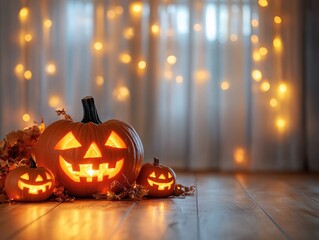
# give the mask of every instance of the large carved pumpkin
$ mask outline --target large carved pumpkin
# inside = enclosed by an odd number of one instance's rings
[[[135,181],[140,170],[143,159],[143,147],[140,138],[134,129],[128,124],[118,120],[110,120],[103,123],[100,121],[92,97],[87,97],[82,100],[84,115],[81,122],[74,122],[70,120],[60,120],[55,122],[48,126],[40,137],[35,152],[35,157],[38,165],[45,166],[54,172],[57,179],[72,195],[79,196],[89,196],[95,193],[104,193],[109,190],[112,182],[117,181],[124,186]]]

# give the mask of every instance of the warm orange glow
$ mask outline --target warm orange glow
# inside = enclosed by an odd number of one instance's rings
[[[26,42],[30,42],[32,39],[32,35],[30,34],[25,34],[24,38]]]
[[[224,91],[228,90],[230,87],[230,83],[227,81],[222,81],[220,85],[221,89]]]
[[[98,41],[94,43],[94,46],[95,50],[99,51],[103,48],[103,44],[100,42]]]
[[[269,91],[271,86],[270,87],[270,83],[266,80],[262,82],[260,86],[260,89],[264,92],[265,92]]]
[[[128,100],[129,96],[130,96],[130,92],[129,89],[125,86],[121,86],[117,87],[117,88],[113,90],[113,97],[118,101],[124,102],[124,101]]]
[[[194,31],[198,31],[197,32],[202,30],[202,25],[197,23],[196,25],[195,23],[193,27]]]
[[[105,146],[107,146],[117,148],[127,148],[127,146],[125,142],[123,140],[118,134],[113,131],[112,131],[107,141],[106,140]]]
[[[273,98],[271,99],[270,99],[269,103],[271,107],[275,107],[278,106],[278,102],[277,99]]]
[[[278,88],[278,91],[282,94],[286,93],[287,91],[287,85],[285,83],[281,83]]]
[[[144,70],[146,67],[146,61],[142,60],[138,62],[138,68],[142,70]]]
[[[39,194],[39,190],[40,191],[43,193],[45,192],[52,187],[52,181],[49,181],[44,183],[40,185],[37,183],[45,181],[44,180],[43,177],[39,175],[38,174],[35,180],[36,184],[26,183],[20,180],[18,182],[18,186],[21,190],[28,189],[28,193],[31,194]],[[24,173],[20,178],[24,180],[30,180],[30,177],[28,173]],[[49,178],[46,180],[52,180],[52,177]]]
[[[276,16],[274,17],[274,21],[276,24],[280,24],[282,22],[282,18],[280,16]]]
[[[256,19],[252,19],[251,22],[252,27],[258,27],[259,25],[259,21]]]
[[[24,78],[27,80],[31,80],[32,78],[32,72],[30,70],[26,70],[24,73]]]
[[[62,156],[59,156],[59,162],[61,167],[65,174],[69,177],[75,182],[80,182],[80,178],[85,178],[87,182],[93,182],[93,178],[97,178],[97,182],[102,182],[104,177],[112,178],[118,175],[122,168],[124,163],[124,159],[122,159],[116,162],[116,164],[114,168],[110,168],[108,163],[99,164],[99,169],[95,170],[96,169],[92,169],[92,164],[81,164],[79,165],[80,169],[80,171],[74,171],[72,165],[65,161]]]
[[[239,164],[244,162],[246,159],[246,152],[244,148],[240,147],[236,148],[235,147],[233,154],[233,155],[235,162]]]
[[[123,7],[121,6],[116,6],[114,10],[116,14],[118,14],[119,15],[123,13]]]
[[[52,21],[49,19],[45,19],[43,22],[43,26],[47,28],[50,28],[52,25]]]
[[[26,113],[22,116],[23,121],[27,122],[30,121],[30,115]]]
[[[159,177],[159,179],[165,179],[167,178],[163,175],[165,174],[161,174]]]
[[[131,39],[134,35],[134,29],[130,27],[131,28],[128,28],[124,29],[123,34],[126,39]]]
[[[87,150],[85,155],[84,158],[98,158],[102,157],[102,155],[98,147],[94,141],[89,147],[88,150]]]
[[[104,80],[103,76],[97,76],[96,79],[96,83],[98,86],[102,86],[104,84]]]
[[[111,10],[108,10],[106,15],[108,19],[112,20],[115,19],[116,15],[115,11]]]
[[[154,23],[151,27],[151,32],[154,34],[158,34],[160,32],[160,28],[159,25],[155,24]]]
[[[262,7],[267,7],[268,5],[268,1],[266,0],[258,0],[258,4]]]
[[[26,180],[29,180],[29,175],[30,174],[26,173],[24,174],[19,178]]]
[[[263,56],[267,55],[268,51],[269,50],[265,47],[261,47],[259,50],[259,53]]]
[[[273,46],[274,46],[276,50],[280,51],[282,48],[282,41],[280,37],[275,37],[273,41]]]
[[[153,178],[156,178],[155,172],[152,172],[149,176]]]
[[[283,131],[285,129],[286,125],[286,120],[284,118],[280,117],[279,116],[276,120],[276,124],[275,122],[277,128],[279,131]]]
[[[179,75],[177,77],[176,75],[175,81],[176,79],[176,83],[181,84],[183,81],[183,76]]]
[[[234,42],[238,40],[238,35],[234,34],[231,34],[230,36],[230,40]]]
[[[56,145],[54,149],[59,150],[64,150],[73,148],[77,148],[82,146],[74,136],[72,132],[68,132]]]
[[[157,190],[161,190],[160,191],[167,189],[167,190],[171,189],[172,185],[174,184],[174,180],[172,180],[169,182],[163,182],[163,180],[170,179],[172,178],[172,176],[169,172],[167,177],[163,174],[159,174],[161,175],[157,178],[162,180],[160,182],[156,180],[156,176],[155,172],[152,172],[147,180],[149,185],[153,187],[155,185],[157,186]]]
[[[256,44],[257,43],[259,42],[259,37],[258,36],[254,34],[254,35],[251,36],[251,42]]]
[[[127,53],[121,53],[119,56],[119,61],[121,61],[123,63],[127,64],[131,62],[131,56]]]
[[[253,57],[254,61],[258,62],[259,61],[261,60],[261,53],[260,55],[259,51],[255,50],[253,53]]]
[[[253,70],[251,75],[253,79],[254,80],[258,82],[262,80],[262,74],[260,70],[256,69],[254,70]]]
[[[143,6],[142,2],[134,2],[130,5],[130,9],[133,14],[141,14],[143,7]]]
[[[21,21],[25,20],[27,17],[29,13],[29,9],[25,7],[23,7],[19,12],[19,16]]]
[[[46,70],[47,73],[52,75],[56,73],[56,65],[53,63],[49,63],[48,65],[47,63]]]
[[[36,179],[34,180],[37,182],[42,182],[43,181],[43,177],[42,179],[41,175],[37,175]]]
[[[199,70],[195,72],[195,78],[196,82],[201,83],[203,83],[209,80],[210,75],[209,71],[205,70]]]
[[[49,106],[55,108],[53,107],[58,107],[58,104],[59,106],[61,101],[60,98],[57,96],[52,96],[50,97],[48,102]]]
[[[21,74],[24,70],[24,65],[22,64],[17,64],[15,67],[15,73],[17,74]]]

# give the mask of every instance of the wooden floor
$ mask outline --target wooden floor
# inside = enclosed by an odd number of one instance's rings
[[[114,202],[103,200],[76,200],[72,203],[59,203],[55,202],[0,204],[0,239],[42,239],[157,239],[306,239],[319,239],[319,175],[295,174],[229,174],[212,173],[208,174],[177,174],[179,183],[186,185],[196,185],[196,194],[183,199],[177,198],[144,200],[137,202],[124,201]]]

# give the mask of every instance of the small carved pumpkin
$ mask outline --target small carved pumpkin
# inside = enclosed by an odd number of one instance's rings
[[[144,164],[137,179],[137,183],[145,187],[148,191],[148,196],[153,197],[167,197],[173,194],[176,182],[176,176],[174,171],[170,168],[166,166],[159,164],[159,159],[154,157],[154,164],[148,163]]]
[[[81,122],[74,122],[70,120],[60,120],[53,123],[47,127],[40,137],[35,152],[35,157],[39,165],[45,166],[51,170],[55,175],[58,181],[67,189],[70,194],[77,196],[90,196],[96,193],[104,193],[108,191],[112,182],[116,181],[125,186],[125,185],[133,183],[136,179],[141,167],[143,159],[143,147],[140,139],[137,133],[130,125],[118,120],[110,120],[102,123],[99,118],[92,97],[87,97],[82,100],[84,115]],[[111,190],[116,191],[116,189]]]
[[[5,190],[9,198],[16,201],[34,202],[43,201],[49,198],[53,191],[55,182],[55,178],[52,172],[45,168],[41,167],[37,167],[36,164],[32,158],[30,158],[31,166],[21,166],[16,168],[8,173],[6,177],[5,184]]]

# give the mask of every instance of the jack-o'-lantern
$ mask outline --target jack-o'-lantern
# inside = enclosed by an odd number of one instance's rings
[[[62,184],[70,194],[77,196],[89,196],[96,193],[104,193],[108,191],[112,182],[116,181],[123,185],[131,184],[135,181],[140,170],[143,159],[143,147],[140,138],[134,129],[128,124],[118,120],[110,120],[102,123],[99,118],[92,97],[87,97],[82,100],[84,115],[81,122],[74,122],[66,119],[57,121],[48,126],[40,137],[35,152],[35,157],[39,165],[43,165],[52,170],[60,184]],[[116,189],[111,190],[116,191]]]
[[[149,163],[145,163],[142,167],[139,175],[137,179],[137,183],[145,187],[148,191],[148,196],[153,197],[167,197],[173,194],[176,182],[176,175],[174,171],[169,167],[159,164],[159,159],[154,157],[154,164]]]
[[[43,201],[49,198],[53,191],[55,182],[55,178],[52,172],[45,168],[41,167],[37,167],[32,157],[30,160],[31,166],[21,166],[16,168],[9,172],[6,177],[5,184],[5,190],[9,198],[9,199],[17,201],[34,202]]]

